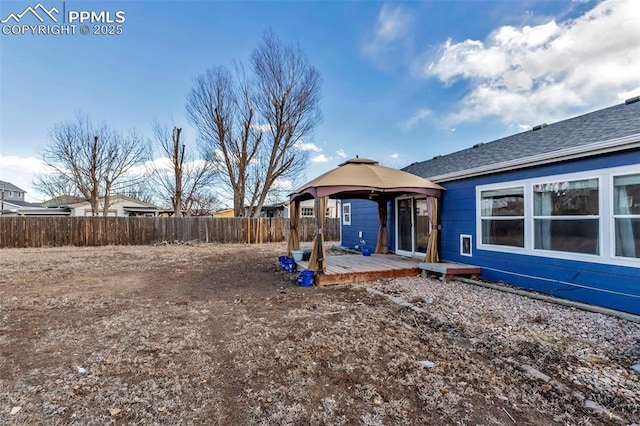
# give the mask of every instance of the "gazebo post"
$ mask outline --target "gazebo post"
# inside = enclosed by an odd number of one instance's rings
[[[317,196],[314,200],[315,204],[315,211],[317,231],[317,235],[316,237],[318,241],[317,245],[318,247],[318,269],[317,273],[322,275],[324,268],[324,261],[323,252],[324,254],[323,245],[323,232],[322,215],[325,212],[321,212],[321,198]]]

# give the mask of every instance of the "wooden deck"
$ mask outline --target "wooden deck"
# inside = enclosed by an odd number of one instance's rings
[[[403,277],[420,275],[420,270],[418,265],[421,260],[390,254],[373,254],[369,256],[358,255],[350,255],[328,256],[325,260],[326,264],[325,273],[316,276],[316,285],[320,286],[345,283],[361,282],[379,279]],[[299,271],[307,269],[309,263],[305,261],[298,261],[296,264]]]

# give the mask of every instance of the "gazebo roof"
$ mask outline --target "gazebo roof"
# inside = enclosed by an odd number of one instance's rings
[[[410,173],[380,165],[374,160],[356,157],[341,164],[336,168],[319,176],[303,185],[290,194],[290,200],[330,196],[334,198],[371,198],[383,194],[387,197],[391,197],[405,193],[419,193],[438,197],[444,188],[430,181]]]

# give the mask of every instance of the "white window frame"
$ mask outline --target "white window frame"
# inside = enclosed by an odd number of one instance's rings
[[[574,182],[596,180],[598,193],[598,215],[577,215],[553,216],[535,215],[535,192],[533,186],[540,185],[554,184],[561,181],[550,179],[542,179],[541,181],[531,184],[531,196],[529,200],[531,204],[532,213],[531,220],[531,226],[532,230],[531,239],[531,244],[532,248],[535,252],[544,251],[555,253],[566,253],[581,254],[587,256],[599,256],[603,248],[602,240],[603,236],[602,228],[605,226],[602,219],[602,198],[601,194],[603,187],[602,179],[598,175],[593,177],[565,179],[560,182]],[[535,248],[535,219],[540,220],[582,220],[589,219],[598,221],[598,254],[580,253],[559,251],[561,250],[541,249]]]
[[[615,252],[616,246],[615,218],[640,218],[640,215],[635,214],[625,215],[621,215],[615,214],[615,202],[614,198],[615,192],[614,186],[616,177],[621,177],[633,175],[638,175],[638,166],[636,166],[629,172],[611,173],[609,183],[609,187],[611,191],[610,199],[611,219],[610,245],[611,249],[611,257],[618,260],[625,261],[631,261],[640,262],[640,258],[634,258],[622,256],[617,256]]]
[[[481,240],[483,236],[482,231],[482,220],[522,220],[526,226],[526,210],[527,202],[526,188],[522,185],[515,185],[511,187],[497,187],[489,189],[484,189],[480,191],[480,196],[479,204],[480,202],[478,213],[480,217],[480,230],[478,234],[478,239]],[[482,193],[497,190],[520,190],[522,188],[524,200],[524,210],[523,215],[515,216],[483,216],[482,213],[483,208],[482,203]],[[515,250],[520,250],[526,247],[526,229],[522,230],[525,234],[523,238],[525,242],[525,246],[523,247],[485,243],[484,245],[491,246],[507,247],[517,249]]]
[[[615,176],[637,174],[639,169],[639,164],[634,165],[605,168],[580,172],[537,177],[476,186],[476,237],[475,250],[483,250],[551,258],[640,268],[640,259],[615,256],[615,235],[613,187]],[[533,185],[551,182],[557,182],[583,180],[598,179],[599,185],[598,190],[599,198],[598,202],[599,240],[599,255],[537,249],[534,248],[533,201]],[[523,248],[518,247],[483,244],[482,239],[481,193],[484,191],[511,188],[524,185],[525,207],[525,243]]]
[[[345,225],[351,225],[351,203],[343,203],[342,206],[342,224]]]

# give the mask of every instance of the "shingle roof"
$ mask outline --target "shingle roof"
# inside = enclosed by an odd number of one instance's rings
[[[551,124],[536,130],[531,130],[500,139],[484,144],[428,160],[411,164],[403,170],[428,179],[434,177],[518,159],[523,159],[541,154],[548,154],[565,149],[602,142],[640,133],[640,101],[626,103],[614,106]]]
[[[54,198],[49,200],[42,203],[42,205],[48,207],[65,206],[71,204],[77,203],[82,201],[85,199],[82,197],[74,196],[65,194]]]
[[[27,192],[22,189],[14,185],[9,182],[4,181],[0,180],[0,186],[4,186],[3,187],[5,191],[10,191],[25,192]]]
[[[6,208],[6,205],[11,204],[18,207],[29,208],[38,208],[42,207],[42,205],[38,203],[34,203],[21,200],[9,199],[5,199],[4,202]]]

